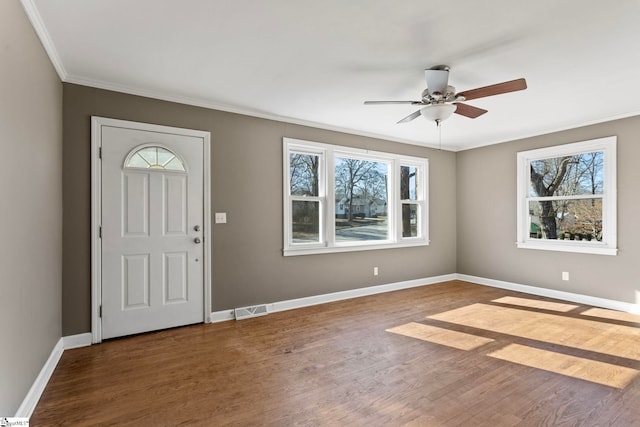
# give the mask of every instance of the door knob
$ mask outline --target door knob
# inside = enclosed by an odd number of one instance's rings
[[[194,241],[196,244],[200,244],[201,243],[201,239],[198,237],[197,236],[194,240]]]

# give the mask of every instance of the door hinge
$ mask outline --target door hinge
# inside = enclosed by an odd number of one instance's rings
[[[102,147],[99,147],[98,151],[98,155],[99,159],[102,159]]]
[[[102,226],[99,226],[99,238],[102,238]]]
[[[102,305],[100,305],[99,308],[99,317],[102,318]]]

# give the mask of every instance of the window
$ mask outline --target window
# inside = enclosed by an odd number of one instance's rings
[[[609,137],[599,139],[528,151],[518,153],[518,248],[525,248],[612,255],[616,254],[616,137]]]
[[[350,148],[299,140],[283,138],[284,166],[284,255],[294,255],[376,249],[395,247],[428,245],[427,211],[427,181],[428,163],[427,159]]]
[[[185,172],[185,168],[183,162],[173,152],[166,148],[159,146],[145,146],[135,148],[127,157],[125,161],[125,168],[146,169],[160,169],[164,170]]]
[[[289,192],[291,223],[291,243],[296,244],[322,243],[321,234],[321,214],[324,210],[325,199],[322,195],[325,189],[320,187],[324,177],[319,174],[322,172],[320,163],[324,156],[322,152],[301,152],[291,151],[289,167],[290,173],[290,181]]]
[[[419,217],[422,206],[421,200],[418,199],[418,194],[420,194],[420,170],[419,166],[402,165],[400,168],[400,195],[402,210],[401,220],[402,224],[402,237],[415,237],[419,235],[417,218]]]
[[[336,201],[342,208],[335,211],[335,242],[352,242],[385,241],[390,239],[388,215],[384,208],[387,204],[388,192],[387,186],[391,164],[388,160],[376,159],[347,152],[334,151],[334,178],[333,193]]]

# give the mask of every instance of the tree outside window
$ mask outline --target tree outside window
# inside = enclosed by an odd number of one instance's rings
[[[531,196],[545,199],[530,201],[531,224],[536,225],[539,230],[532,238],[553,239],[602,240],[602,207],[604,160],[604,152],[599,151],[531,161],[530,168]]]
[[[350,241],[387,240],[389,235],[386,207],[388,195],[387,186],[389,165],[384,162],[342,157],[335,157],[335,196],[338,206],[335,217],[335,235],[336,241]]]

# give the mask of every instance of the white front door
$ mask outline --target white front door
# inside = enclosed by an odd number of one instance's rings
[[[101,126],[102,165],[101,170],[101,210],[102,214],[101,265],[102,312],[101,327],[103,339],[201,322],[205,321],[203,302],[204,294],[203,265],[203,138],[199,137],[113,126]]]

